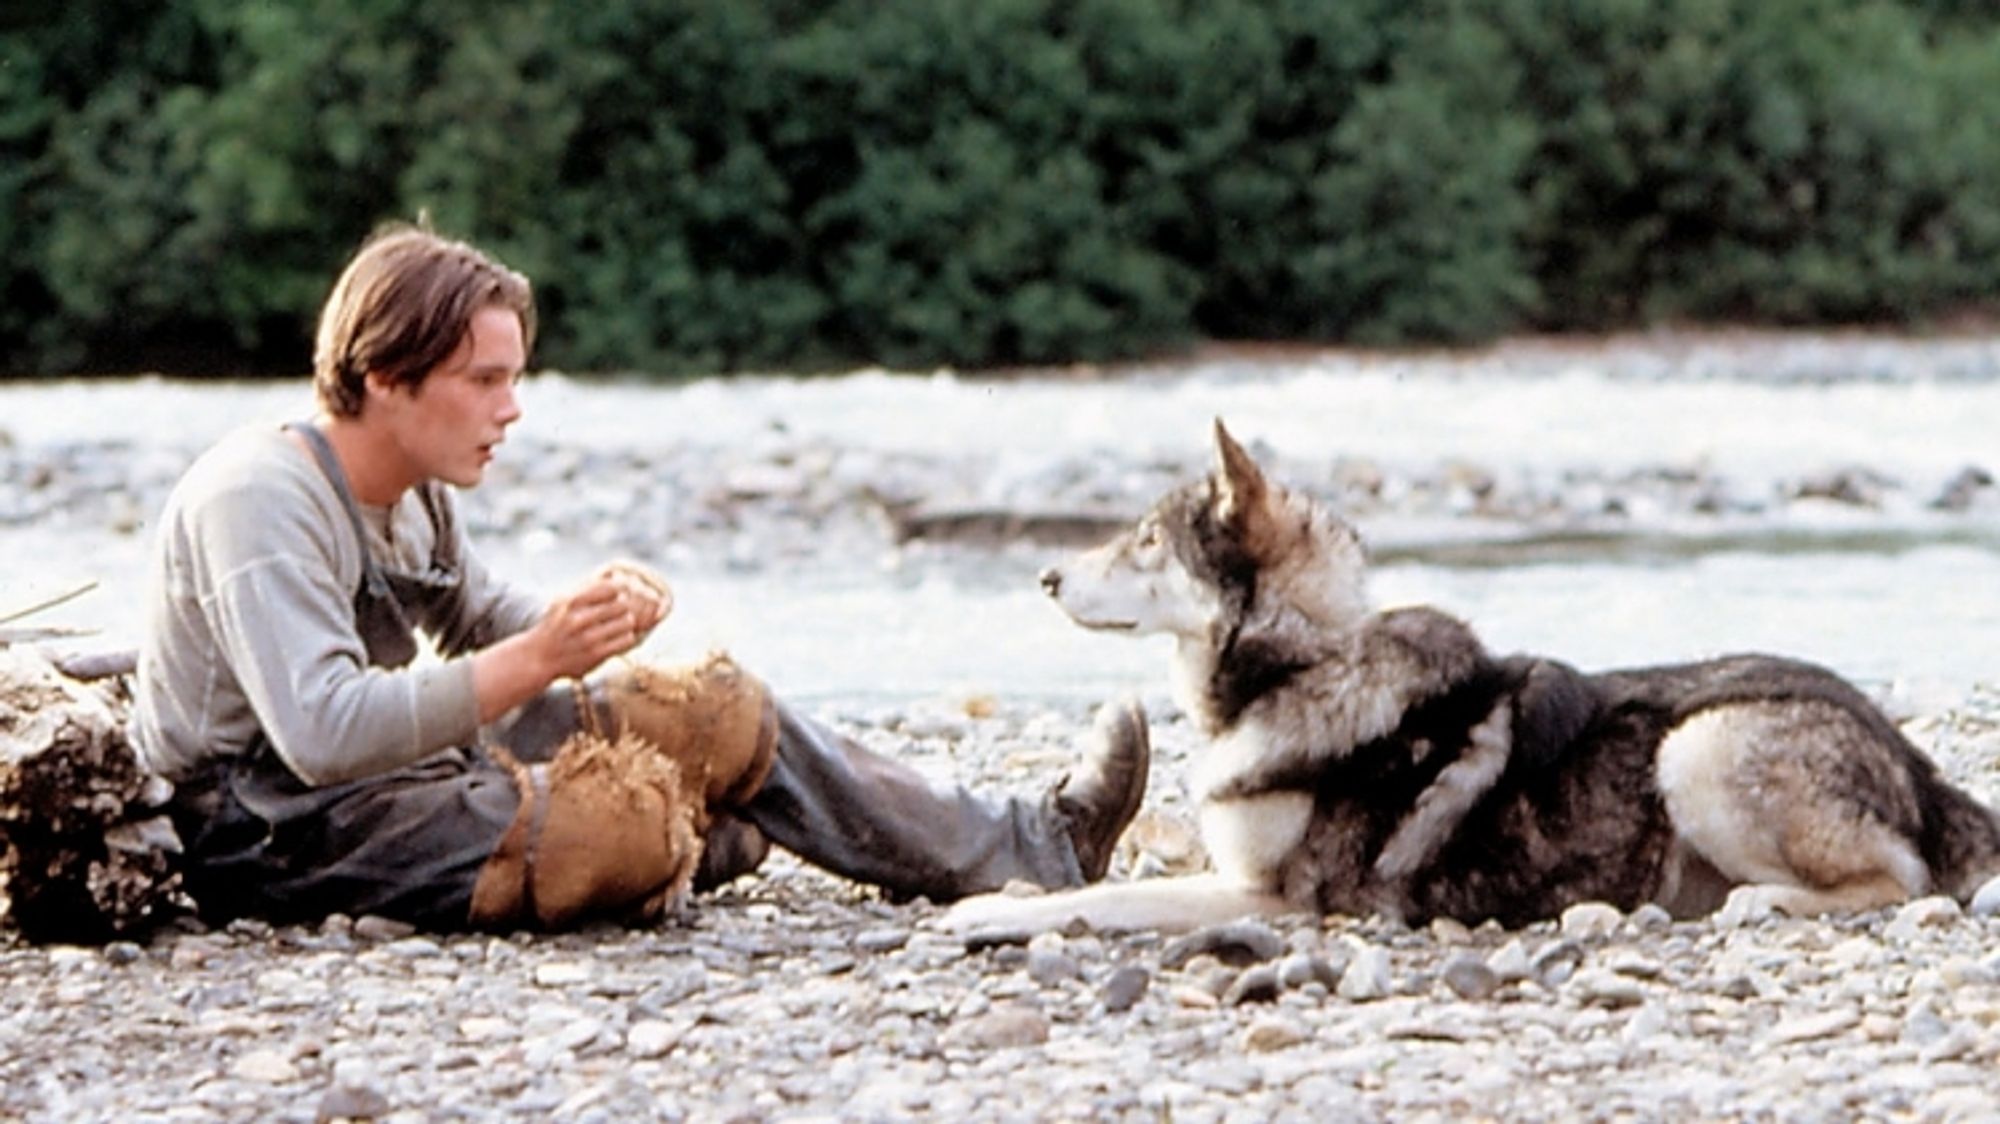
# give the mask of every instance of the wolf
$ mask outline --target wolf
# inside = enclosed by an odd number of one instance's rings
[[[1042,573],[1043,588],[1079,626],[1105,632],[1172,636],[1175,700],[1207,738],[1190,777],[1211,872],[1106,885],[1039,897],[983,896],[958,903],[944,920],[957,931],[1052,929],[1079,920],[1100,930],[1183,929],[1254,913],[1384,914],[1417,925],[1439,917],[1518,928],[1589,900],[1631,909],[1653,902],[1684,919],[1720,909],[1738,918],[1867,910],[1934,893],[1966,900],[2000,872],[2000,817],[1949,781],[1861,691],[1829,670],[1794,659],[1755,653],[1676,665],[1586,673],[1553,658],[1490,654],[1466,623],[1433,607],[1374,610],[1365,595],[1365,550],[1356,530],[1307,493],[1274,483],[1217,419],[1213,473],[1172,491],[1112,541]]]

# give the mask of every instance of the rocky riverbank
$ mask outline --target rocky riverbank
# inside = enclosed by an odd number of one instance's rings
[[[1987,1119],[2000,1112],[2000,903],[1980,903],[1981,917],[1937,898],[1855,917],[1728,926],[1587,906],[1519,932],[1443,923],[1417,930],[1351,917],[1228,926],[1183,938],[1050,935],[1023,946],[985,947],[944,934],[930,903],[892,904],[778,854],[759,873],[690,903],[659,928],[515,937],[422,935],[379,919],[335,918],[314,927],[177,927],[146,941],[95,948],[31,947],[0,937],[0,1120],[471,1120],[1386,1120]],[[848,733],[994,791],[1027,792],[1066,761],[1086,716],[1041,708],[936,706],[833,717]],[[1173,871],[1198,863],[1180,779],[1196,742],[1181,720],[1157,723],[1158,768],[1149,812],[1117,859],[1117,877]],[[1981,689],[1964,706],[1910,725],[1953,775],[2000,790],[2000,693]]]
[[[896,904],[778,854],[756,875],[693,901],[660,927],[535,937],[425,936],[373,918],[207,932],[192,924],[100,948],[37,947],[0,933],[0,1122],[280,1120],[1175,1120],[1979,1120],[2000,1115],[2000,917],[1937,900],[1852,917],[1729,925],[1588,907],[1522,931],[1303,918],[1176,939],[1068,934],[1021,946],[973,947],[942,932],[929,902]],[[1208,420],[1224,413],[1285,478],[1322,492],[1360,520],[1382,556],[1493,564],[1618,552],[1770,551],[1939,542],[1989,560],[2000,534],[1991,421],[2000,411],[2000,344],[1802,337],[1510,347],[1472,357],[1239,357],[1184,371],[1084,372],[987,384],[878,377],[664,392],[553,380],[466,509],[481,540],[522,561],[539,551],[637,554],[675,575],[723,574],[776,589],[835,568],[875,575],[885,604],[909,570],[1022,574],[1054,544],[1089,538],[1203,468]],[[168,487],[216,425],[310,407],[268,392],[138,386],[0,391],[0,543],[14,554],[8,580],[103,566],[107,587],[135,585],[137,546]],[[869,745],[988,791],[1034,795],[1072,760],[1086,709],[1029,691],[820,707],[821,715]],[[1968,643],[1904,726],[1953,779],[2000,800],[2000,668]],[[1184,783],[1195,735],[1165,701],[1163,675],[1148,695],[1158,759],[1147,809],[1113,867],[1117,877],[1149,877],[1199,866]],[[1986,619],[1992,593],[1970,587],[1934,590]],[[1858,643],[1905,647],[1923,638],[1872,632]],[[163,432],[171,403],[195,422]]]

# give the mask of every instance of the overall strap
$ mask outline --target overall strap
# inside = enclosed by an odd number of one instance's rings
[[[373,597],[386,597],[390,595],[388,584],[369,549],[366,526],[344,471],[338,461],[327,437],[317,426],[304,422],[289,422],[283,428],[304,438],[323,473],[332,485],[351,520],[361,554],[364,586]]]

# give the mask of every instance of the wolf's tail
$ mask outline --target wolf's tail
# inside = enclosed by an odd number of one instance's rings
[[[1933,789],[1932,807],[1926,809],[1924,849],[1933,871],[1937,890],[1966,902],[1989,881],[2000,877],[2000,812],[1989,807],[1967,792],[1942,781]]]

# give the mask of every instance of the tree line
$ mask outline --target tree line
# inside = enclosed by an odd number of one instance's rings
[[[158,6],[98,0],[18,0],[0,20],[0,374],[156,369],[187,373],[294,372],[305,366],[312,319],[338,265],[378,223],[424,215],[442,232],[471,239],[534,277],[543,309],[539,364],[577,371],[686,372],[1068,362],[1155,353],[1203,338],[1457,344],[1524,330],[1595,330],[1673,321],[1923,323],[1992,298],[2000,266],[2000,13],[1982,0],[636,0],[189,0]]]

